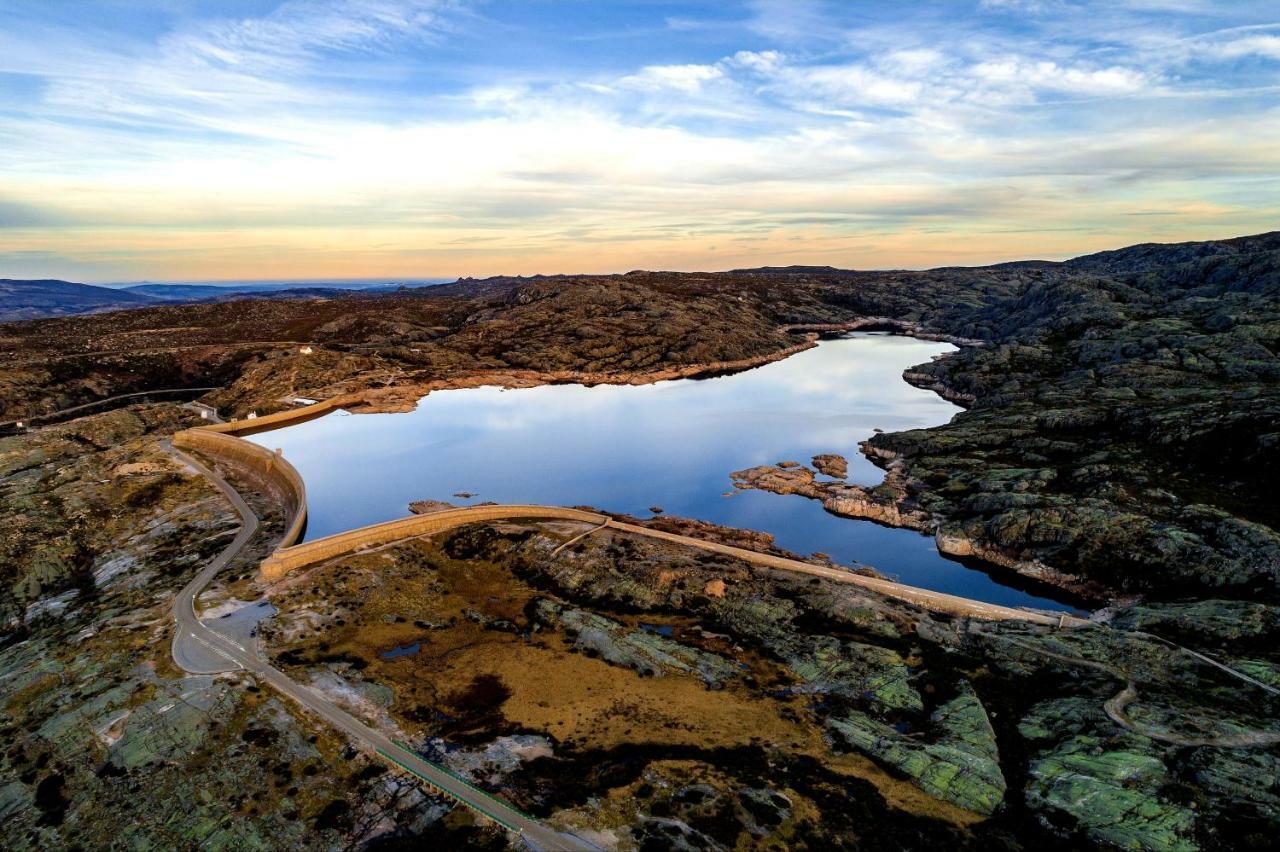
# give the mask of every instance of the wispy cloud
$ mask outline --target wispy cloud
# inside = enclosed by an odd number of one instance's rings
[[[185,58],[194,63],[230,69],[266,71],[299,70],[318,55],[331,51],[354,51],[388,47],[400,39],[434,37],[451,29],[451,16],[462,7],[451,0],[314,0],[290,0],[263,17],[228,18],[199,23],[161,38],[160,50],[170,58]]]
[[[568,13],[533,23],[495,2],[478,11],[456,0],[289,0],[256,17],[227,18],[216,4],[120,34],[0,9],[0,94],[8,74],[40,82],[0,101],[0,258],[47,275],[97,269],[93,277],[233,277],[406,274],[741,265],[799,256],[852,265],[920,265],[1081,251],[1134,238],[1185,237],[1261,229],[1276,217],[1280,185],[1280,33],[1273,24],[1209,7],[1177,10],[1059,1],[932,6],[905,17],[894,5],[750,2],[734,10],[696,6],[681,15],[611,22],[608,38],[593,39],[599,25]],[[665,34],[622,52],[613,45],[631,31]]]
[[[1280,35],[1255,34],[1205,43],[1199,52],[1212,57],[1222,59],[1236,59],[1244,57],[1256,57],[1280,61]]]
[[[683,65],[664,65],[646,66],[636,73],[622,77],[617,82],[620,87],[645,91],[659,92],[669,90],[691,94],[702,91],[705,85],[724,76],[722,69],[716,65],[687,64]]]
[[[820,0],[752,0],[747,4],[749,11],[748,26],[752,31],[769,39],[782,43],[804,42],[839,38],[842,28],[835,23],[826,4]]]

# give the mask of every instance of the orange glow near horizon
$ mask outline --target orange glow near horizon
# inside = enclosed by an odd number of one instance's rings
[[[645,269],[702,270],[793,264],[864,268],[917,268],[1067,257],[1139,242],[1219,238],[1273,230],[1280,222],[1280,24],[1247,4],[1200,4],[1188,12],[1148,5],[977,0],[904,9],[897,3],[828,4],[799,0],[693,5],[674,18],[648,4],[568,4],[554,13],[499,1],[474,8],[468,0],[256,0],[231,16],[219,3],[83,0],[73,17],[49,3],[0,6],[0,278],[60,278],[77,281],[428,278]]]
[[[945,266],[974,266],[1028,259],[1059,260],[1141,242],[1172,242],[1222,238],[1264,231],[1267,223],[1245,220],[1230,224],[1215,221],[1153,231],[1136,228],[1086,232],[977,232],[964,234],[911,230],[894,233],[835,235],[807,232],[769,234],[749,241],[697,238],[658,242],[618,240],[607,244],[506,245],[486,238],[469,245],[465,236],[451,237],[432,248],[430,234],[294,230],[255,232],[148,233],[128,236],[129,256],[121,258],[122,235],[110,232],[9,235],[9,249],[61,257],[70,270],[81,269],[84,275],[33,273],[24,277],[56,277],[93,283],[133,281],[335,280],[401,280],[548,274],[611,274],[640,269],[655,271],[716,271],[764,266],[813,265],[852,269],[924,269]],[[424,240],[423,247],[413,247],[415,238]]]

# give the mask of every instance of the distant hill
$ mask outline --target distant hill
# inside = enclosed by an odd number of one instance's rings
[[[244,282],[240,283],[199,284],[179,284],[145,283],[119,288],[121,292],[135,293],[167,301],[184,302],[208,299],[224,299],[228,297],[241,297],[251,294],[267,294],[309,292],[371,292],[397,289],[401,285],[379,284],[366,284],[354,285],[301,282]]]
[[[1280,250],[1280,230],[1262,234],[1219,240],[1177,243],[1146,243],[1083,256],[1066,261],[1061,265],[1069,269],[1106,274],[1122,274],[1216,257]]]
[[[57,280],[24,280],[0,279],[0,321],[10,321],[48,317],[90,313],[157,304],[157,300],[143,293],[128,292],[109,288]]]
[[[207,298],[195,298],[174,300],[186,303],[213,303],[247,300],[333,299],[358,298],[373,295],[375,291],[359,289],[299,286],[285,289],[277,289],[262,291],[235,291],[219,293]]]
[[[507,294],[529,282],[586,280],[592,276],[537,275],[533,276],[500,276],[483,279],[462,278],[447,284],[428,278],[394,283],[362,282],[323,283],[251,281],[211,284],[163,284],[147,283],[110,287],[88,285],[56,280],[24,280],[0,279],[0,322],[83,314],[155,305],[246,300],[355,299],[400,292],[410,295],[473,298]],[[1067,261],[1023,260],[978,267],[946,267],[928,271],[938,273],[986,270],[1001,273],[1036,270],[1118,276],[1197,262],[1213,263],[1233,256],[1280,250],[1280,231],[1220,240],[1178,243],[1146,243],[1078,257]],[[859,272],[829,266],[795,265],[738,269],[716,275],[846,278],[884,273],[890,270]],[[644,279],[668,273],[633,271],[624,276],[600,276],[596,278]]]
[[[854,271],[830,266],[802,265],[791,265],[787,266],[768,266],[752,268],[743,268],[730,270],[728,274],[747,274],[764,275],[768,274],[783,275],[849,273]]]
[[[24,280],[0,279],[0,322],[96,313],[105,311],[163,305],[262,299],[278,300],[355,298],[400,290],[404,285],[392,284],[349,287],[282,283],[251,283],[230,285],[140,284],[121,288],[91,285],[55,280]]]
[[[142,283],[125,286],[113,285],[120,291],[140,294],[168,301],[185,302],[206,299],[220,299],[230,296],[242,296],[246,294],[264,294],[310,292],[316,291],[375,292],[392,292],[404,288],[415,288],[442,283],[453,279],[426,279],[403,282],[291,281],[255,281],[188,284]]]
[[[254,288],[248,286],[244,289],[215,285],[149,284],[139,284],[118,289],[117,292],[138,294],[147,297],[168,301],[189,301],[199,299],[219,297],[237,293],[253,292]]]

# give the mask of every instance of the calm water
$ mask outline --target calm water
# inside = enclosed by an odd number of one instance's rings
[[[637,387],[560,385],[514,390],[483,388],[434,392],[409,413],[353,415],[343,411],[250,438],[266,447],[280,447],[306,480],[310,513],[306,535],[311,539],[404,515],[411,500],[437,499],[463,506],[480,502],[586,505],[646,517],[654,505],[671,514],[772,533],[780,546],[802,554],[821,552],[844,564],[863,563],[905,583],[1002,604],[1067,610],[1066,605],[1000,584],[986,574],[940,556],[928,536],[829,515],[816,500],[732,489],[730,471],[792,459],[807,464],[815,453],[838,452],[849,460],[849,480],[868,486],[882,481],[883,473],[861,456],[857,445],[877,428],[892,431],[945,424],[959,409],[931,392],[913,388],[901,379],[902,370],[953,350],[950,345],[867,332],[828,342],[782,361],[739,374],[703,380],[678,380]]]

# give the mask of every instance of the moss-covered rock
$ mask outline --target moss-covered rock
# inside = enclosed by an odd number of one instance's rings
[[[114,766],[127,770],[184,756],[202,743],[207,736],[214,709],[224,702],[232,702],[236,700],[227,682],[200,675],[177,682],[172,687],[164,689],[153,699],[133,709],[125,723],[120,737],[110,749],[110,761]]]
[[[924,705],[920,695],[911,682],[911,672],[902,657],[895,650],[853,641],[842,641],[826,636],[815,636],[787,658],[788,666],[805,682],[807,690],[872,701],[883,708],[897,710],[922,710]]]
[[[856,711],[827,721],[828,727],[848,745],[903,773],[930,795],[983,815],[991,815],[1003,800],[1007,785],[1000,767],[996,737],[985,709],[967,681],[961,683],[959,695],[941,706],[929,717],[934,740],[922,742]]]
[[[1190,852],[1198,848],[1194,836],[1197,816],[1187,805],[1167,798],[1163,791],[1173,779],[1155,743],[1148,738],[1128,733],[1117,733],[1096,707],[1076,699],[1063,699],[1038,704],[1019,726],[1023,736],[1034,741],[1050,739],[1056,742],[1033,757],[1028,768],[1029,780],[1025,793],[1026,803],[1048,825],[1067,833],[1079,832],[1094,842],[1129,850],[1172,850]]]
[[[583,610],[563,607],[544,599],[534,603],[534,615],[541,623],[558,627],[573,635],[575,647],[583,651],[596,654],[606,661],[632,669],[643,675],[652,676],[674,673],[698,676],[710,687],[718,687],[741,673],[741,667],[730,660],[677,642],[650,631],[634,629],[608,618]]]
[[[32,789],[27,785],[17,780],[13,780],[0,785],[0,820],[5,820],[13,814],[30,807],[34,798]]]
[[[1116,611],[1109,622],[1119,629],[1142,630],[1215,642],[1253,641],[1280,634],[1280,607],[1253,601],[1208,599],[1197,601],[1174,603],[1158,603],[1135,605]]]

